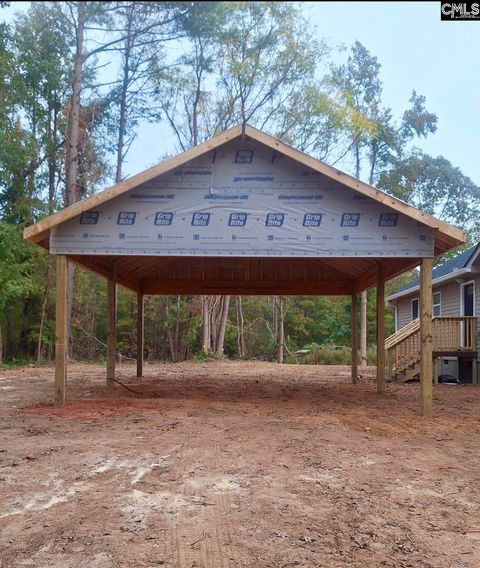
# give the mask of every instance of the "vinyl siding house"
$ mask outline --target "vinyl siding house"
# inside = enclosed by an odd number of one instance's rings
[[[433,331],[434,381],[447,380],[447,375],[466,383],[476,383],[479,357],[477,351],[480,329],[477,317],[480,313],[480,243],[458,254],[432,271]],[[387,374],[392,378],[402,381],[412,379],[418,374],[419,334],[419,296],[420,284],[418,279],[408,284],[386,298],[389,305],[393,307],[395,320],[395,334],[386,340],[387,366]]]

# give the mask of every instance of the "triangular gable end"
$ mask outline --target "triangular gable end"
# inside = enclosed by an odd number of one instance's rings
[[[352,189],[253,139],[235,139],[104,203],[54,227],[50,237],[50,249],[54,254],[85,255],[157,256],[338,258],[345,257],[380,258],[406,257],[415,258],[434,256],[434,233],[432,229]]]
[[[25,237],[50,249],[48,237],[52,228],[51,252],[62,254],[117,254],[227,256],[389,256],[430,256],[463,242],[463,233],[400,201],[326,165],[251,127],[234,128],[211,140],[56,214],[25,230]]]

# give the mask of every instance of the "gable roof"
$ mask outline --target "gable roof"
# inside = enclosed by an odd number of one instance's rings
[[[449,259],[441,265],[433,269],[432,274],[432,284],[434,285],[454,278],[465,272],[469,271],[472,264],[480,252],[480,243],[462,251],[454,257]],[[410,294],[418,290],[420,285],[419,279],[416,279],[411,282],[403,286],[393,294],[386,298],[387,301],[396,299]]]
[[[203,143],[123,181],[110,188],[72,205],[24,229],[24,238],[49,249],[49,233],[52,228],[80,214],[121,195],[206,153],[238,138],[254,140],[289,157],[307,167],[343,184],[361,194],[435,230],[435,254],[440,254],[466,241],[463,231],[439,220],[402,201],[371,186],[294,148],[283,142],[248,125],[238,125]]]

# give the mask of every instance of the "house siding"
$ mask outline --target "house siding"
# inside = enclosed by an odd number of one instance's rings
[[[460,289],[460,283],[453,281],[435,286],[433,286],[433,292],[441,292],[441,316],[460,316],[461,312]],[[419,290],[409,295],[396,300],[398,326],[397,331],[406,325],[411,322],[411,303],[412,299],[419,298]],[[475,315],[477,318],[477,327],[476,331],[477,339],[477,374],[480,384],[480,276],[475,277],[466,278],[464,282],[474,281],[475,297]]]
[[[433,286],[433,292],[441,292],[441,316],[460,316],[460,284],[456,282],[450,282],[443,285]],[[419,298],[419,292],[417,291],[407,296],[397,299],[397,306],[398,330],[411,322],[411,300]],[[475,316],[480,317],[480,277],[473,279],[475,283]]]

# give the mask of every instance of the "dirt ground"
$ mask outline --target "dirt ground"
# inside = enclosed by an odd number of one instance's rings
[[[419,385],[389,385],[385,396],[374,393],[373,370],[361,369],[362,381],[356,386],[349,384],[349,367],[280,366],[262,363],[190,363],[186,364],[147,366],[145,379],[135,379],[133,366],[121,365],[117,377],[136,393],[117,385],[112,391],[105,388],[103,367],[77,364],[70,367],[67,406],[60,410],[52,408],[53,374],[52,368],[27,368],[0,372],[0,567],[113,568],[139,567],[220,568],[247,567],[480,567],[480,387],[443,385],[434,386],[435,419],[428,421],[419,416]]]

